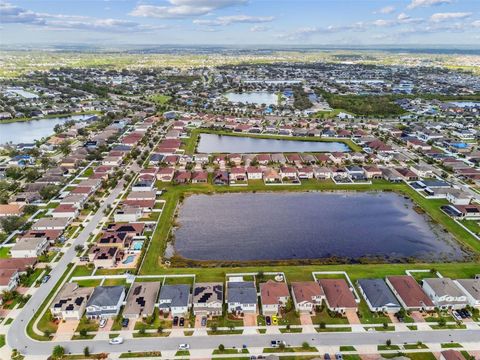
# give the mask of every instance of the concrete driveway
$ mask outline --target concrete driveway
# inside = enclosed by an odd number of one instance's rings
[[[355,325],[361,324],[361,322],[356,311],[354,310],[347,310],[345,314],[350,324]]]
[[[257,324],[257,314],[244,314],[244,316],[243,320],[244,326],[256,326]]]
[[[300,313],[299,317],[301,325],[313,325],[313,323],[312,319],[311,314],[307,313]]]

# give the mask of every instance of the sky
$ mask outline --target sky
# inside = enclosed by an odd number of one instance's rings
[[[374,45],[475,45],[480,47],[480,0],[5,0],[0,0],[0,46],[42,45],[69,45],[82,44],[96,46],[151,45],[349,45],[365,46]]]

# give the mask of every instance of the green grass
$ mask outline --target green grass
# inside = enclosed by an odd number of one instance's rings
[[[215,355],[234,354],[238,354],[240,353],[247,354],[249,353],[248,349],[239,349],[227,348],[222,351],[223,350],[217,349],[213,350],[212,354]]]
[[[190,354],[191,353],[187,350],[178,350],[175,355],[176,356],[189,356]]]
[[[161,94],[154,94],[149,97],[149,100],[155,102],[156,104],[163,105],[167,104],[171,99],[171,96],[169,96]]]
[[[161,326],[164,329],[168,329],[172,327],[172,321],[164,318],[162,318],[164,317],[159,315],[159,312],[157,307],[155,307],[153,317],[153,322],[149,323],[144,319],[140,320],[137,321],[135,325],[135,330],[140,330],[141,328],[150,329],[157,329]]]
[[[342,352],[345,351],[356,351],[356,348],[353,346],[340,346],[339,350]]]
[[[91,272],[95,269],[89,267],[85,265],[77,265],[73,271],[71,276],[69,277],[71,278],[76,277],[89,276],[93,273]]]
[[[0,250],[0,259],[3,259],[10,258],[9,251],[10,251],[10,247],[1,247]]]
[[[466,325],[462,324],[460,325],[456,325],[456,324],[454,325],[447,325],[443,326],[437,325],[430,325],[431,328],[435,330],[450,329],[466,329]]]
[[[5,346],[6,343],[5,336],[4,334],[0,334],[0,347],[1,349],[4,345]]]
[[[372,313],[368,307],[366,301],[362,298],[358,308],[359,318],[362,324],[376,324],[391,323],[391,322],[390,318],[382,313]]]
[[[234,318],[231,314],[224,314],[226,315],[212,317],[212,318],[207,321],[207,326],[210,327],[214,324],[218,327],[225,327],[230,328],[231,326],[236,327],[243,326],[243,320]]]
[[[282,349],[278,347],[274,348],[264,348],[263,353],[280,353],[284,352],[288,353],[303,352],[316,352],[318,351],[316,347],[308,346],[310,347],[285,347]]]
[[[87,317],[82,317],[77,327],[76,332],[81,332],[79,331],[85,330],[88,332],[93,332],[98,331],[99,327],[99,323],[96,321],[89,319],[85,318]]]
[[[291,328],[289,329],[285,328],[281,328],[280,331],[282,333],[300,333],[302,332],[302,328]]]
[[[389,345],[391,346],[385,345],[378,345],[377,350],[381,351],[388,350],[400,350],[400,347],[397,345]]]
[[[85,335],[73,335],[71,339],[72,340],[90,340],[94,338],[96,336],[92,334],[90,334],[92,335],[89,334]]]
[[[10,325],[13,321],[15,319],[11,318],[7,318],[7,319],[4,324],[6,327],[6,325]]]
[[[322,323],[329,324],[347,324],[349,323],[347,318],[339,315],[331,316],[328,311],[326,305],[322,306],[323,310],[318,312],[313,316],[312,317],[312,321],[314,325],[318,325]]]
[[[321,333],[324,332],[351,332],[353,328],[349,327],[332,327],[322,328],[316,327],[316,331]]]
[[[428,349],[428,346],[420,342],[421,343],[409,344],[405,344],[403,345],[404,349],[408,350],[421,349]]]
[[[238,335],[243,333],[243,330],[217,330],[215,331],[209,330],[207,331],[208,335]]]
[[[450,343],[443,343],[441,344],[441,348],[447,349],[452,348],[462,348],[463,346],[461,344],[452,342]]]
[[[161,357],[161,352],[159,351],[154,351],[150,352],[135,352],[123,353],[118,357],[121,358],[134,358],[153,357]]]
[[[81,176],[84,177],[91,177],[94,173],[94,171],[92,167],[88,167],[82,174]]]

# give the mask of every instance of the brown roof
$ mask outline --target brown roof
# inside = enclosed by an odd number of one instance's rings
[[[23,206],[24,205],[14,204],[0,204],[0,216],[3,215],[19,215],[21,214],[21,210]]]
[[[386,277],[392,286],[401,298],[407,307],[419,307],[426,306],[433,307],[434,305],[430,298],[427,296],[420,286],[413,277],[406,275],[401,275],[397,276],[392,276]]]
[[[357,304],[353,295],[347,283],[344,279],[320,279],[318,281],[324,292],[328,303],[330,307],[339,308],[357,308]]]
[[[269,280],[265,283],[261,283],[260,288],[261,298],[262,304],[279,304],[279,297],[289,297],[289,292],[287,284],[283,282],[276,282],[272,280]]]
[[[21,272],[25,271],[28,267],[33,267],[36,263],[38,258],[32,257],[28,258],[16,258],[0,259],[0,270],[9,269],[15,269]]]
[[[324,291],[318,283],[314,281],[306,281],[302,282],[291,282],[292,291],[294,294],[297,302],[305,302],[303,301],[311,302],[313,297],[318,297],[324,295]]]
[[[0,285],[3,286],[8,285],[13,275],[19,271],[16,269],[0,269]]]

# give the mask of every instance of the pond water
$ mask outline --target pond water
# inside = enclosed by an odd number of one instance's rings
[[[73,120],[77,121],[81,120],[85,120],[93,116],[91,115],[74,115],[74,116],[47,118],[22,122],[0,123],[0,144],[4,144],[10,142],[14,144],[25,143],[30,143],[53,134],[55,125],[63,123],[68,120]]]
[[[380,257],[390,261],[411,257],[431,261],[461,260],[467,257],[450,234],[446,233],[431,223],[428,217],[417,213],[411,200],[394,193],[372,193],[293,192],[289,193],[257,193],[202,195],[193,195],[185,199],[178,216],[179,227],[175,229],[175,249],[178,254],[186,258],[197,260],[228,260],[233,261],[329,258],[333,256],[351,260],[363,257]]]
[[[210,134],[201,134],[199,143],[197,147],[197,152],[202,153],[257,153],[304,152],[347,152],[351,150],[345,143],[339,142],[305,141],[295,140],[265,139],[253,137],[246,137]]]
[[[252,91],[254,92],[233,93],[235,92],[227,93],[224,95],[229,102],[236,103],[240,103],[261,104],[265,104],[266,106],[273,105],[277,105],[278,101],[277,95],[275,93],[264,91]]]

